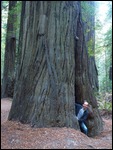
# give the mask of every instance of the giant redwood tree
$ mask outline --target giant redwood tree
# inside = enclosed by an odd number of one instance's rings
[[[101,131],[102,127],[102,121],[98,111],[97,104],[94,94],[94,89],[97,89],[98,86],[97,81],[97,75],[94,57],[89,57],[88,52],[87,41],[92,37],[94,43],[94,27],[86,37],[84,31],[88,28],[86,23],[82,20],[82,9],[80,1],[23,1],[22,8],[22,13],[20,34],[19,53],[19,63],[16,82],[13,101],[9,116],[9,120],[18,120],[24,123],[29,123],[33,126],[40,127],[52,127],[56,126],[61,127],[65,127],[63,126],[79,129],[78,121],[74,118],[75,114],[75,102],[83,102],[85,98],[92,106],[94,113],[94,117],[90,119],[88,124],[89,128],[89,135],[93,136],[97,134]],[[89,21],[91,21],[91,27],[94,26],[94,18],[89,17]],[[94,50],[94,44],[92,46],[92,50]]]

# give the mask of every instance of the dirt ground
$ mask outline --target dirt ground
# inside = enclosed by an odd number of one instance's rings
[[[51,128],[31,128],[30,125],[21,124],[20,122],[12,121],[7,121],[8,114],[11,106],[11,99],[7,98],[8,99],[2,99],[1,102],[1,149],[112,149],[112,121],[111,114],[106,116],[105,117],[104,112],[102,113],[103,117],[104,128],[103,132],[99,135],[93,138],[88,137],[84,134],[77,130],[69,128],[63,127],[65,128],[55,128],[57,127]]]

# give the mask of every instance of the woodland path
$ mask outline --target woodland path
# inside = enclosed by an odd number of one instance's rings
[[[13,121],[7,121],[8,114],[11,106],[11,99],[7,98],[1,100],[1,149],[112,149],[112,119],[110,115],[105,116],[101,117],[103,118],[104,128],[103,132],[99,135],[93,138],[88,137],[79,131],[74,129],[63,127],[65,128],[55,128],[57,127],[51,128],[31,128],[30,125],[21,124],[21,123]]]

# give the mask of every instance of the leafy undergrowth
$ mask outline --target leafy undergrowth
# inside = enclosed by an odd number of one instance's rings
[[[103,132],[97,136],[96,136],[93,138],[88,137],[84,134],[77,130],[70,128],[65,128],[67,127],[61,128],[32,128],[28,125],[22,124],[19,122],[10,121],[6,121],[10,109],[11,103],[11,101],[7,99],[8,100],[2,100],[1,115],[2,124],[1,125],[1,149],[112,149],[112,122],[111,118],[107,118],[106,119],[105,114],[103,118],[104,128]]]
[[[112,111],[112,93],[106,93],[102,94],[102,93],[97,96],[98,101],[97,99],[99,109],[101,110]]]

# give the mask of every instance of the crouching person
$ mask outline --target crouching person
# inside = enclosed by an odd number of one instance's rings
[[[89,105],[87,101],[86,101],[82,104],[84,105],[76,104],[75,103],[76,109],[76,116],[78,117],[76,117],[79,123],[80,128],[81,132],[82,132],[87,135],[88,135],[88,128],[86,124],[86,121],[88,117],[91,113],[91,111],[89,107]]]

